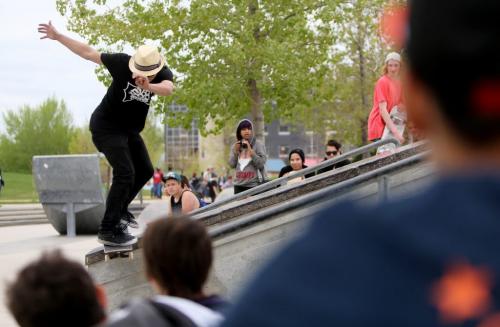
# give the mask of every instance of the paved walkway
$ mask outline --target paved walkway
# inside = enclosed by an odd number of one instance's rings
[[[74,238],[68,238],[57,233],[50,224],[44,224],[40,225],[32,225],[5,227],[0,227],[0,327],[8,327],[17,326],[4,304],[5,300],[5,291],[6,281],[11,281],[22,267],[32,260],[37,257],[45,250],[58,248],[62,249],[63,253],[74,260],[84,263],[85,254],[94,248],[99,246],[95,236],[78,236]]]
[[[5,291],[6,281],[11,281],[19,270],[28,263],[40,255],[45,250],[60,248],[66,256],[84,264],[85,260],[85,254],[96,247],[100,246],[95,235],[78,236],[74,238],[69,238],[65,236],[60,236],[50,224],[40,224],[36,225],[28,225],[0,227],[0,327],[11,327],[17,325],[5,306]],[[16,204],[14,205],[1,205],[4,207],[19,209],[32,209],[41,208],[41,204]],[[144,206],[154,202],[165,202],[165,197],[163,201],[156,199],[144,201]],[[134,204],[139,204],[139,201],[134,201]]]

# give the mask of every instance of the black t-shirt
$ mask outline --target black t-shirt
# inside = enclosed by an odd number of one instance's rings
[[[101,102],[92,115],[90,123],[90,131],[95,132],[141,132],[144,127],[151,99],[154,93],[137,87],[132,77],[132,73],[128,67],[131,56],[123,53],[110,54],[104,53],[101,56],[101,60],[111,74],[113,80]],[[164,80],[173,81],[173,75],[169,68],[164,66],[150,83],[156,84]]]

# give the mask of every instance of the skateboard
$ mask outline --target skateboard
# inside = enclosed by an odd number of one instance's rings
[[[105,261],[107,261],[114,258],[129,258],[129,260],[133,260],[133,244],[130,245],[120,246],[116,246],[104,245],[104,251]]]

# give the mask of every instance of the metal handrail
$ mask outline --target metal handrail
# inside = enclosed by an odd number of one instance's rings
[[[355,188],[372,180],[387,175],[403,168],[423,162],[425,158],[429,155],[429,151],[427,151],[402,160],[364,174],[357,176],[345,181],[329,186],[317,191],[310,193],[275,206],[266,208],[262,210],[249,215],[227,223],[222,226],[211,229],[210,234],[212,238],[219,237],[242,228],[253,224],[257,222],[263,221],[277,215],[305,206],[310,206],[315,203],[321,202],[328,199],[333,199],[333,197],[351,191]]]
[[[343,161],[351,157],[367,153],[383,145],[391,143],[397,146],[400,144],[396,139],[392,138],[377,141],[350,151],[343,154],[337,157],[324,161],[317,165],[300,170],[291,175],[281,177],[232,196],[220,201],[218,201],[196,210],[191,213],[193,216],[217,208],[234,201],[238,200],[273,189],[284,184],[290,180],[299,177],[304,176],[313,172],[316,173],[317,171]]]

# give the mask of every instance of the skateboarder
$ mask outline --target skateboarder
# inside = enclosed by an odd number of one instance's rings
[[[156,48],[148,45],[141,45],[132,57],[123,53],[101,53],[86,44],[59,33],[49,20],[49,24],[39,24],[38,31],[43,34],[42,39],[46,38],[57,41],[79,56],[97,64],[103,64],[108,70],[113,80],[104,97],[91,116],[90,125],[93,141],[97,149],[105,155],[113,170],[113,181],[107,198],[106,209],[98,234],[98,241],[106,245],[128,245],[137,242],[136,238],[127,232],[127,226],[139,227],[133,216],[128,210],[128,206],[142,187],[153,176],[153,168],[145,145],[139,133],[143,130],[151,99],[153,95],[167,96],[172,94],[174,88],[172,71],[165,65],[165,61]]]

